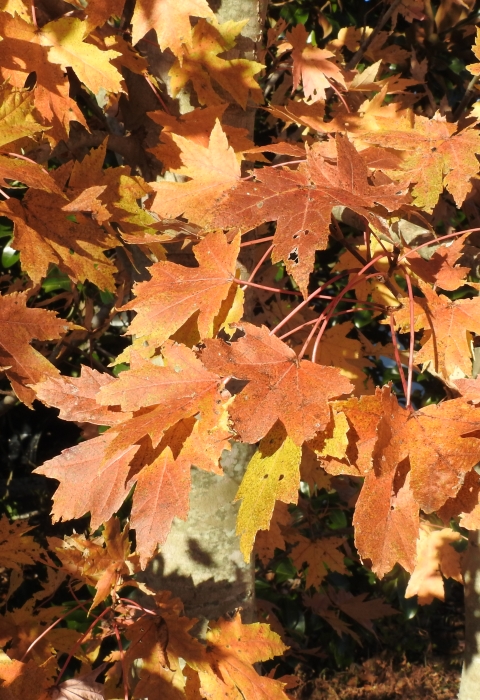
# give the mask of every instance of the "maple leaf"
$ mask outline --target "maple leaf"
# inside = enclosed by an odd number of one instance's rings
[[[340,637],[344,634],[349,635],[359,644],[361,644],[360,638],[345,621],[340,618],[337,611],[334,611],[331,607],[331,601],[329,595],[316,592],[313,595],[309,594],[304,594],[302,598],[305,605],[313,610],[316,614],[324,619]]]
[[[352,428],[355,434],[355,447],[356,453],[351,456],[360,474],[365,475],[370,471],[373,465],[373,452],[377,439],[377,429],[380,419],[383,415],[382,394],[382,390],[377,387],[374,395],[370,396],[363,396],[359,398],[353,397],[347,400],[335,402],[335,408],[340,409],[345,413]]]
[[[240,537],[240,549],[248,562],[257,531],[268,529],[276,501],[282,501],[286,503],[297,503],[300,478],[299,465],[301,458],[301,449],[288,437],[282,424],[276,423],[266,436],[262,439],[257,451],[251,460],[234,501],[242,500],[237,519],[237,533]]]
[[[442,507],[437,511],[437,515],[441,518],[445,525],[449,524],[452,518],[460,517],[461,524],[468,529],[480,529],[480,509],[479,505],[480,483],[480,477],[474,469],[466,474],[463,484],[457,493],[454,498],[447,499]]]
[[[36,77],[36,84],[33,93],[36,108],[51,130],[46,131],[47,138],[56,141],[68,135],[70,121],[75,120],[87,127],[85,120],[75,101],[69,97],[69,84],[60,65],[50,62],[48,45],[43,45],[34,26],[17,15],[13,17],[5,12],[0,12],[0,35],[3,39],[0,43],[0,74],[16,88],[23,88],[29,74],[34,70]]]
[[[48,59],[50,63],[57,64],[63,68],[70,67],[74,70],[80,80],[95,94],[102,88],[108,91],[117,92],[122,90],[122,74],[109,62],[121,54],[112,50],[101,51],[97,46],[85,42],[87,27],[80,19],[71,17],[62,17],[43,26],[38,32],[38,42],[48,49]]]
[[[185,521],[188,515],[190,504],[190,491],[191,481],[190,472],[191,462],[183,457],[175,459],[171,449],[167,445],[154,461],[143,467],[137,478],[131,515],[131,526],[135,528],[137,540],[137,551],[140,557],[140,563],[143,569],[155,551],[156,546],[164,544],[169,533],[174,517]]]
[[[96,284],[101,289],[111,290],[115,288],[113,276],[114,264],[104,255],[104,251],[114,247],[119,241],[112,235],[108,234],[92,220],[81,213],[72,214],[60,211],[68,201],[61,193],[30,189],[20,202],[16,199],[12,198],[0,203],[0,211],[14,222],[14,246],[19,250],[23,268],[34,282],[40,282],[47,273],[50,264],[55,264],[75,282],[89,280]],[[59,169],[55,173],[60,176]]]
[[[206,349],[202,352],[202,360],[207,367],[226,377],[232,376],[250,382],[235,398],[229,410],[234,426],[244,442],[255,443],[267,434],[278,419],[282,422],[290,438],[298,445],[311,438],[320,430],[325,428],[330,419],[329,399],[351,391],[352,386],[336,368],[324,367],[305,360],[299,360],[293,350],[275,336],[269,334],[268,329],[247,323],[241,323],[246,335],[230,345],[220,340],[205,340]]]
[[[480,61],[480,30],[477,26],[475,44],[472,48],[474,54]],[[474,76],[480,74],[480,63],[473,63],[475,64],[470,64],[465,67],[469,70]]]
[[[68,420],[82,422],[88,422],[99,425],[111,426],[123,422],[130,417],[130,414],[112,410],[108,407],[101,407],[96,401],[96,397],[101,388],[113,382],[114,378],[109,375],[83,365],[80,378],[59,376],[51,377],[40,383],[32,386],[37,398],[48,406],[52,406],[60,409],[59,416],[62,420]]]
[[[467,276],[471,272],[471,268],[454,264],[462,255],[466,237],[471,234],[467,233],[459,237],[449,246],[439,246],[429,260],[425,260],[417,253],[409,254],[408,259],[408,265],[414,273],[416,275],[425,282],[448,291],[454,291],[464,284]]]
[[[405,453],[408,449],[402,430],[410,416],[409,411],[400,407],[396,398],[390,394],[389,387],[384,387],[381,394],[383,416],[377,427],[378,436],[374,451],[374,467],[367,474],[354,512],[355,543],[360,556],[371,561],[373,570],[380,578],[398,562],[408,571],[413,571],[416,558],[415,542],[418,536],[419,518],[419,507],[414,498],[410,484],[410,475],[405,467]]]
[[[431,364],[436,372],[440,373],[447,379],[458,378],[459,371],[463,376],[471,374],[471,337],[469,332],[480,333],[479,315],[480,298],[451,300],[443,294],[439,295],[427,285],[421,284],[421,288],[426,298],[414,297],[415,330],[425,329],[421,343],[422,347],[415,356],[416,363],[423,363],[427,366]],[[410,299],[402,299],[404,307],[395,313],[395,321],[403,332],[410,330]]]
[[[88,539],[83,535],[75,535],[68,536],[63,539],[55,538],[48,538],[50,548],[60,560],[64,571],[85,583],[96,588],[96,592],[91,606],[91,610],[105,600],[108,595],[125,585],[124,578],[132,575],[137,569],[136,563],[137,557],[130,552],[129,531],[128,525],[121,532],[119,519],[112,518],[106,522],[102,535],[93,539]],[[128,585],[132,585],[132,581],[128,581]]]
[[[0,676],[2,697],[6,700],[43,700],[47,700],[47,689],[50,683],[47,674],[44,669],[33,660],[24,663],[18,660],[8,658],[7,654],[2,654],[0,661]]]
[[[264,168],[256,173],[256,179],[252,182],[240,182],[228,192],[218,206],[212,222],[213,226],[238,228],[246,232],[267,221],[277,221],[272,258],[273,263],[284,261],[288,272],[294,278],[305,297],[316,251],[327,248],[333,206],[346,206],[370,222],[377,219],[371,210],[378,203],[391,210],[400,206],[403,200],[398,187],[393,184],[374,186],[369,183],[367,167],[361,156],[347,138],[337,135],[336,142],[338,160],[335,166],[323,158],[317,144],[310,148],[306,146],[306,161],[295,170],[285,167],[281,169]]]
[[[170,598],[170,592],[162,591],[155,595],[155,615],[142,616],[127,628],[126,636],[131,642],[126,654],[126,663],[130,664],[136,659],[142,660],[139,672],[140,681],[136,688],[136,695],[143,697],[164,697],[170,700],[180,700],[184,696],[185,676],[189,676],[189,669],[185,667],[185,660],[192,669],[202,668],[207,672],[212,672],[206,659],[205,646],[191,635],[190,631],[197,621],[183,615],[183,605],[179,599]]]
[[[37,133],[42,131],[46,128],[37,122],[32,115],[34,107],[34,95],[32,91],[24,89],[17,89],[6,83],[0,86],[0,147],[26,136],[32,136]]]
[[[169,49],[177,56],[183,56],[184,46],[192,47],[192,34],[190,22],[190,16],[214,20],[215,15],[205,0],[182,0],[181,4],[173,0],[137,0],[132,19],[132,44],[137,44],[150,30],[155,30],[159,46],[163,50]]]
[[[22,159],[11,158],[4,156],[0,156],[0,177],[6,180],[20,181],[30,187],[44,190],[50,193],[54,193],[61,194],[61,190],[45,169],[33,162],[29,162]]]
[[[256,535],[254,549],[256,554],[265,566],[274,557],[275,549],[285,550],[286,546],[285,539],[282,533],[282,526],[288,527],[291,522],[291,516],[288,509],[288,504],[281,501],[277,501],[274,507],[268,530],[259,530]]]
[[[353,595],[347,591],[341,589],[337,591],[329,588],[329,596],[333,603],[345,614],[374,634],[372,620],[388,616],[400,614],[399,612],[383,601],[377,598],[365,600],[368,594],[364,593],[357,595]]]
[[[213,203],[240,179],[240,166],[233,150],[218,120],[217,120],[210,136],[208,147],[172,133],[172,139],[180,149],[183,166],[175,171],[179,174],[193,178],[187,182],[169,182],[165,181],[152,183],[151,187],[157,193],[150,209],[162,217],[173,218],[184,215],[190,223],[195,223],[201,226],[211,218],[211,211]]]
[[[212,337],[214,330],[214,321],[230,291],[235,274],[236,264],[240,244],[239,237],[229,245],[223,232],[212,232],[194,247],[194,253],[199,267],[186,267],[170,262],[159,262],[150,267],[151,280],[135,285],[136,298],[124,306],[122,310],[133,309],[138,313],[129,327],[129,332],[153,347],[158,346],[175,333],[189,319],[198,313],[196,323],[201,339]]]
[[[409,598],[417,595],[419,604],[430,604],[434,598],[445,600],[445,594],[442,573],[445,578],[453,578],[462,583],[461,564],[461,554],[454,549],[452,544],[460,542],[463,538],[461,534],[448,528],[439,530],[424,523],[420,529],[419,539],[417,543],[417,564],[411,576],[404,597]]]
[[[86,15],[84,22],[87,28],[86,34],[96,27],[100,27],[112,17],[121,17],[125,1],[123,0],[102,0],[101,4],[93,0],[88,0],[88,4],[84,11]]]
[[[108,432],[66,450],[36,469],[36,473],[58,480],[60,484],[54,495],[52,513],[54,520],[67,520],[81,517],[87,513],[91,512],[91,528],[95,529],[105,522],[118,510],[128,494],[132,484],[126,481],[130,472],[130,463],[140,446],[129,444],[125,449],[116,451],[109,459],[105,453],[115,437],[114,432]]]
[[[199,104],[211,106],[223,103],[225,99],[216,92],[212,81],[214,81],[245,110],[249,94],[257,103],[262,101],[262,92],[254,76],[264,68],[262,64],[244,58],[221,58],[219,54],[229,51],[235,47],[236,39],[248,20],[237,22],[231,20],[221,24],[212,24],[201,18],[192,31],[192,47],[185,47],[184,54],[178,57],[169,72],[171,94],[175,98],[190,80],[195,91]]]
[[[338,537],[331,537],[316,539],[308,538],[300,534],[295,534],[288,539],[296,543],[292,550],[290,556],[297,569],[302,569],[304,564],[307,563],[306,586],[307,589],[312,586],[318,589],[329,571],[335,571],[348,576],[349,572],[345,565],[344,560],[345,555],[338,549],[346,540]]]
[[[279,636],[270,630],[268,625],[260,623],[243,625],[238,612],[232,620],[220,620],[215,623],[210,623],[210,628],[206,634],[207,648],[207,657],[213,670],[208,672],[200,669],[199,675],[202,695],[206,697],[214,697],[218,694],[236,700],[244,698],[255,698],[259,700],[287,700],[283,683],[267,677],[258,675],[252,664],[270,659],[274,656],[283,654],[286,649]]]
[[[293,72],[293,88],[297,90],[302,80],[305,97],[313,102],[326,100],[325,90],[331,86],[330,79],[334,80],[346,89],[345,81],[342,72],[338,66],[328,59],[333,58],[335,54],[325,49],[320,49],[306,42],[309,35],[303,24],[299,23],[291,30],[286,33],[286,42],[282,43],[278,48],[279,53],[292,49],[292,57],[294,65]]]
[[[54,687],[50,692],[50,700],[104,700],[104,692],[105,688],[103,684],[95,682],[95,678],[102,672],[104,664],[96,668],[88,674],[84,674],[67,680]]]
[[[190,349],[170,342],[163,347],[164,367],[135,357],[132,369],[100,387],[97,397],[99,411],[97,416],[87,393],[87,416],[97,422],[104,415],[102,406],[121,405],[135,414],[123,413],[123,422],[117,422],[108,433],[64,451],[61,455],[45,463],[37,472],[59,480],[60,485],[54,497],[53,514],[55,518],[72,519],[90,510],[93,529],[119,509],[132,486],[136,483],[131,516],[131,525],[137,531],[137,549],[144,567],[158,544],[165,541],[174,517],[186,518],[189,507],[190,467],[194,464],[212,471],[218,471],[218,460],[230,433],[222,427],[224,408],[218,389],[219,377],[205,369]],[[69,491],[75,481],[84,487],[73,499]],[[109,485],[108,490],[104,484],[106,479]]]
[[[416,115],[413,127],[408,119],[397,121],[394,129],[387,129],[384,133],[363,134],[361,139],[384,147],[398,149],[407,153],[401,166],[403,180],[406,172],[411,182],[416,183],[412,191],[415,205],[429,212],[433,210],[444,187],[451,193],[458,207],[462,205],[471,188],[471,180],[479,173],[480,165],[475,154],[480,152],[480,133],[468,127],[456,133],[458,125],[449,123],[437,113],[432,119]]]
[[[17,521],[10,524],[7,516],[3,515],[0,521],[0,566],[19,571],[23,565],[34,564],[40,553],[41,549],[31,536],[26,536],[27,531],[28,532],[35,528],[23,522]]]
[[[27,308],[27,292],[4,295],[0,298],[0,365],[6,373],[17,396],[25,403],[30,406],[35,397],[35,391],[27,386],[47,379],[58,374],[58,370],[39,352],[30,345],[31,340],[47,341],[61,338],[67,331],[75,327],[71,324],[56,316],[55,312],[42,309]]]
[[[161,142],[153,148],[148,149],[162,163],[164,170],[178,171],[182,166],[182,157],[181,144],[177,144],[173,139],[173,135],[181,136],[191,142],[208,149],[211,134],[216,125],[217,119],[220,123],[227,106],[226,103],[207,107],[203,109],[198,109],[176,117],[163,111],[147,112],[148,116],[156,123],[162,126]],[[248,137],[248,130],[224,124],[222,128],[230,145],[236,154],[252,149],[253,143]],[[187,153],[183,156],[187,158]]]

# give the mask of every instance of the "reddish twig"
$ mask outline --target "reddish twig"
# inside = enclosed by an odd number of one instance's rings
[[[7,152],[7,156],[8,155],[14,158],[18,158],[31,163],[40,167],[45,174],[49,175],[49,173],[45,168],[35,161],[28,157],[20,154],[11,152]]]
[[[414,300],[411,279],[409,274],[405,274],[410,304],[410,337],[409,350],[408,373],[406,400],[406,406],[409,407],[411,402],[411,395],[413,372],[413,360],[415,340],[414,331],[415,322],[414,311]]]
[[[269,236],[271,237],[267,237],[250,241],[245,242],[240,244],[240,247],[245,247],[259,244],[265,242],[272,241],[274,238],[274,236]]]
[[[161,95],[152,82],[146,74],[144,74],[144,77],[146,81],[149,85],[152,90],[166,113],[170,115],[171,114],[166,104],[161,96]]]
[[[298,296],[302,296],[301,292],[297,292],[293,291],[280,289],[257,284],[252,282],[247,281],[236,278],[232,278],[232,282],[236,283],[240,285],[250,286],[256,288],[262,289],[268,291],[289,295]]]
[[[57,687],[58,685],[75,653],[80,646],[94,628],[101,618],[102,618],[112,609],[109,605],[101,614],[96,617],[92,623],[88,628],[85,633],[83,633],[74,645],[70,651],[65,662],[60,671],[55,684]]]
[[[436,244],[441,241],[456,237],[462,235],[466,233],[470,233],[475,232],[480,230],[480,228],[474,228],[463,231],[456,232],[439,237],[427,242],[420,245],[410,250],[406,253],[401,256],[398,260],[398,265],[402,262],[413,253],[425,247]]]
[[[281,321],[274,328],[270,330],[270,335],[275,334],[281,328],[297,313],[305,306],[308,304],[316,297],[326,288],[330,286],[339,279],[351,273],[356,270],[349,270],[341,273],[326,282],[313,292],[293,310]]]
[[[78,604],[77,606],[68,611],[63,615],[61,616],[53,623],[40,634],[29,646],[19,661],[23,662],[23,661],[27,655],[36,644],[50,631],[60,622],[64,619],[70,614],[83,606]]]
[[[337,305],[348,291],[351,291],[355,285],[362,281],[369,279],[373,277],[377,277],[377,272],[363,277],[361,276],[362,270],[356,277],[348,283],[326,308],[323,314],[324,321],[318,333],[312,352],[312,362],[316,362],[316,356],[321,339],[332,316]],[[319,323],[314,329],[310,337],[301,352],[300,357],[307,351],[308,344],[318,328]],[[320,317],[319,321],[323,320]]]
[[[257,264],[251,273],[249,277],[247,282],[252,282],[256,274],[261,267],[272,251],[274,247],[273,243],[269,247],[261,257]]]
[[[120,634],[118,627],[114,619],[112,623],[119,649],[121,665],[122,669],[122,679],[124,691],[124,700],[129,700],[128,693],[128,679],[127,670],[125,662],[125,656]]]
[[[395,329],[395,321],[393,313],[389,313],[389,318],[391,331],[392,341],[394,348],[394,355],[396,360],[403,389],[405,396],[407,395],[407,384],[399,351]]]

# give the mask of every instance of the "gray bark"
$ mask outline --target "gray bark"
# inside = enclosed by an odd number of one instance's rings
[[[245,562],[239,548],[238,538],[235,533],[238,504],[233,501],[247,465],[255,448],[241,443],[233,443],[231,452],[225,449],[221,461],[225,475],[219,476],[193,468],[189,515],[186,521],[176,519],[166,542],[150,565],[142,578],[153,589],[168,589],[183,600],[186,615],[206,620],[215,619],[238,608],[242,608],[244,621],[253,621],[254,587],[252,561]]]
[[[480,531],[470,532],[468,547],[465,555],[464,570],[465,622],[465,648],[461,682],[458,700],[477,700],[480,695]]]

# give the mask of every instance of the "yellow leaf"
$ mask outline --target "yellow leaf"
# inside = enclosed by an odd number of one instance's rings
[[[102,51],[92,44],[84,42],[86,26],[79,18],[64,17],[46,24],[40,31],[40,43],[44,46],[49,48],[48,57],[50,62],[58,64],[63,68],[70,67],[74,70],[78,77],[93,93],[97,94],[102,88],[109,92],[115,92],[122,91],[122,75],[109,61],[121,55],[119,52],[112,50]]]
[[[247,562],[251,552],[256,533],[259,529],[268,529],[276,500],[280,500],[286,503],[297,503],[300,475],[299,468],[301,457],[301,449],[287,435],[283,426],[278,421],[261,441],[258,450],[249,463],[235,500],[242,500],[237,521],[237,534],[241,536],[240,548]]]
[[[348,445],[348,439],[347,434],[350,428],[346,415],[342,412],[338,413],[334,413],[334,427],[332,436],[326,438],[323,446],[320,451],[315,450],[319,456],[327,457],[328,456],[341,459],[345,456]]]

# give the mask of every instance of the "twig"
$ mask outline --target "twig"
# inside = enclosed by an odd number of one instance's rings
[[[22,662],[34,646],[50,631],[60,622],[73,612],[82,607],[84,607],[80,604],[68,611],[63,615],[61,616],[40,634],[29,646],[25,652],[20,660]]]
[[[361,60],[369,46],[379,33],[400,4],[402,0],[394,0],[381,18],[372,32],[362,43],[358,50],[346,65],[346,70],[351,70],[355,68]]]
[[[468,85],[462,99],[455,110],[453,114],[453,120],[456,121],[462,116],[463,111],[469,102],[473,92],[475,86],[480,79],[480,73],[473,76]]]
[[[127,670],[125,662],[125,656],[120,634],[115,619],[112,622],[119,649],[121,665],[122,667],[122,679],[124,691],[124,700],[129,700],[128,695],[128,689]]]
[[[55,683],[56,687],[58,685],[75,653],[82,643],[87,637],[94,628],[101,618],[102,618],[111,610],[111,606],[107,606],[100,615],[96,617],[85,633],[82,634],[73,647],[70,651],[64,664],[60,671]]]
[[[265,252],[261,257],[257,264],[251,273],[247,281],[248,283],[252,282],[262,265],[273,250],[274,246],[273,243]]]
[[[245,247],[253,245],[256,245],[261,243],[270,241],[274,239],[274,236],[268,236],[270,237],[266,237],[258,239],[253,239],[255,240],[245,242],[240,244],[240,247]]]
[[[406,407],[409,408],[411,401],[411,395],[413,371],[413,358],[415,341],[414,330],[415,321],[414,312],[414,302],[412,286],[410,275],[406,273],[405,277],[407,285],[410,305],[410,337],[409,352],[408,373],[408,377],[406,399]]]
[[[280,289],[257,284],[252,282],[247,281],[236,278],[232,278],[232,282],[236,283],[243,286],[249,286],[277,293],[285,294],[287,295],[302,296],[301,292],[297,292],[293,291]]]
[[[399,352],[396,334],[395,329],[395,321],[394,316],[390,312],[389,317],[391,331],[392,341],[394,348],[395,361],[396,360],[403,389],[405,396],[408,394],[407,384]]]

